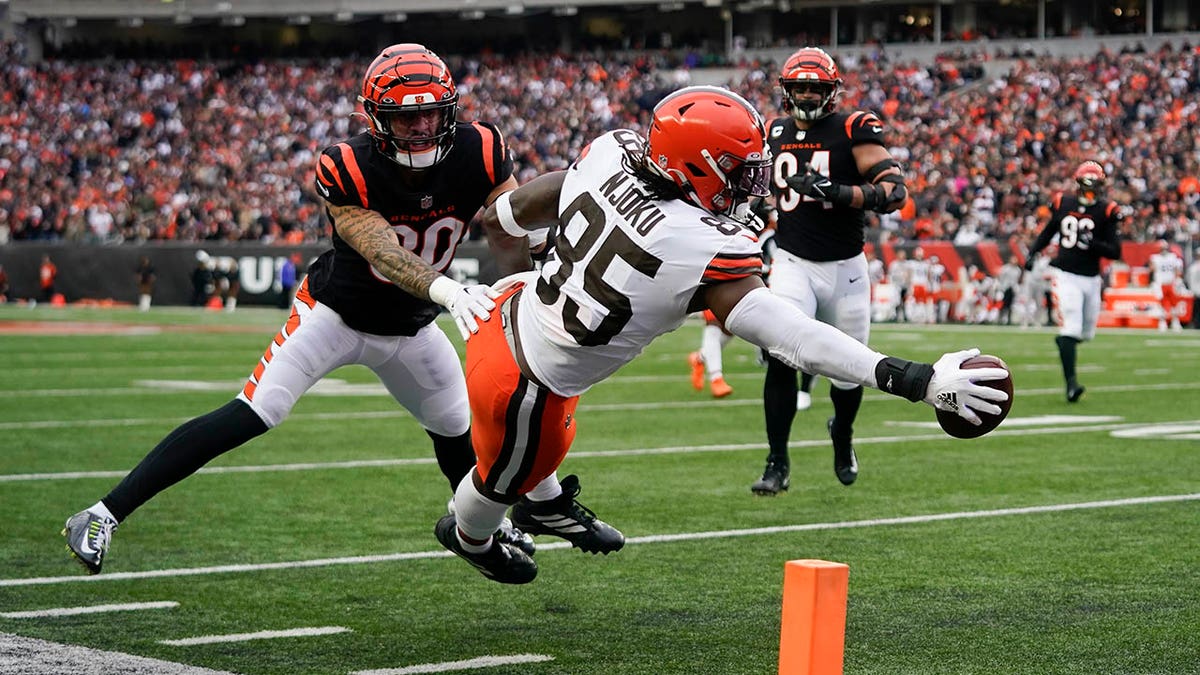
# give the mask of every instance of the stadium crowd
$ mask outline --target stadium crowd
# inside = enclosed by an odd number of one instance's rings
[[[361,128],[354,114],[362,59],[223,61],[177,60],[53,60],[28,64],[13,44],[3,44],[0,55],[0,240],[60,239],[89,242],[246,240],[289,245],[328,237],[312,187],[312,165],[320,148]],[[1125,236],[1132,240],[1170,239],[1188,249],[1200,242],[1200,149],[1194,129],[1200,127],[1200,51],[1187,44],[1150,53],[1132,50],[1081,58],[1015,58],[1007,76],[983,79],[978,56],[949,55],[930,65],[890,60],[882,50],[870,57],[841,59],[848,107],[876,110],[887,124],[892,154],[906,166],[914,200],[903,209],[882,219],[883,231],[896,240],[945,239],[965,246],[987,238],[1030,237],[1053,191],[1066,188],[1072,167],[1085,158],[1100,158],[1111,175],[1110,196],[1130,209]],[[586,140],[617,126],[642,130],[650,109],[664,94],[692,80],[689,59],[664,52],[642,52],[635,55],[600,54],[449,57],[463,101],[459,118],[497,120],[512,147],[519,181],[568,165]],[[778,114],[777,64],[745,62],[729,86],[751,100],[768,117]]]

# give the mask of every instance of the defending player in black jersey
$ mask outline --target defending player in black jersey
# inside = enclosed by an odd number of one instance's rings
[[[286,418],[299,397],[332,370],[358,363],[374,371],[398,403],[412,414],[431,437],[438,462],[453,491],[476,463],[469,436],[469,403],[460,359],[448,338],[433,322],[442,307],[449,309],[465,339],[489,314],[496,294],[484,285],[465,286],[445,275],[472,217],[501,194],[517,187],[510,156],[501,134],[491,124],[457,122],[458,91],[441,58],[419,44],[399,44],[388,47],[368,66],[359,98],[369,130],[324,150],[315,166],[316,188],[326,203],[326,213],[334,228],[333,248],[315,261],[297,291],[290,317],[271,343],[239,394],[229,403],[174,430],[100,502],[68,519],[64,532],[71,552],[93,574],[99,573],[114,528],[142,504],[219,456],[272,429]],[[499,538],[532,553],[532,541],[517,531],[505,529]]]
[[[1100,197],[1107,176],[1100,164],[1090,160],[1082,163],[1075,172],[1076,191],[1074,195],[1059,193],[1053,197],[1051,214],[1031,247],[1025,269],[1032,269],[1036,255],[1058,237],[1058,253],[1050,264],[1054,268],[1052,286],[1056,311],[1060,316],[1060,329],[1056,340],[1066,384],[1067,402],[1077,402],[1086,390],[1076,379],[1076,349],[1078,344],[1094,337],[1101,304],[1100,258],[1119,259],[1121,254],[1119,234],[1120,209],[1118,204]]]
[[[870,279],[863,249],[868,209],[883,214],[900,208],[907,196],[902,170],[884,146],[884,126],[875,114],[863,111],[835,112],[842,83],[837,66],[829,54],[818,48],[801,48],[785,62],[779,82],[782,92],[782,108],[789,115],[771,121],[767,138],[774,158],[773,185],[778,222],[775,240],[777,247],[769,278],[771,291],[797,306],[805,314],[834,326],[866,345],[870,328]],[[788,488],[791,477],[787,444],[797,405],[796,372],[781,360],[770,358],[764,385],[764,404],[769,450],[764,475],[750,487],[755,494],[774,495]],[[826,423],[834,448],[834,468],[839,481],[848,486],[856,480],[858,467],[852,440],[852,427],[863,397],[863,387],[853,382],[831,381],[830,395],[835,413]]]

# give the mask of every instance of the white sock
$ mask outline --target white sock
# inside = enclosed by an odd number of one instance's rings
[[[456,491],[454,501],[454,510],[460,535],[459,540],[464,550],[474,553],[480,553],[488,550],[491,546],[491,535],[500,527],[509,505],[489,499],[478,492],[473,483],[473,471],[463,479]],[[482,544],[475,544],[463,540],[463,535]]]
[[[144,294],[139,296],[139,310],[145,312],[143,311],[148,311],[151,305],[151,295]]]
[[[94,505],[88,508],[87,511],[104,518],[116,521],[115,517],[103,503],[101,500]]]
[[[699,351],[710,381],[723,375],[723,368],[722,349],[726,340],[722,340],[724,334],[718,326],[712,325],[705,325],[702,336],[701,346]]]
[[[562,494],[561,486],[556,472],[552,472],[551,474],[540,482],[529,492],[525,496],[532,501],[539,502],[543,502],[553,500]]]

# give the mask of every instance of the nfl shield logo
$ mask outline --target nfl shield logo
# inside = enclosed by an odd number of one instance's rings
[[[806,135],[806,131],[804,130],[798,130],[795,137],[797,141],[803,140],[804,139]]]
[[[426,210],[431,208],[433,203],[433,197],[430,195],[424,195],[421,199],[420,204],[421,208]]]

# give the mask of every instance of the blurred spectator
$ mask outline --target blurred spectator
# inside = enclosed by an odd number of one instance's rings
[[[154,286],[156,279],[156,271],[147,256],[141,256],[137,267],[135,271],[135,280],[138,290],[138,306],[140,311],[144,312],[149,310],[151,305]]]
[[[192,272],[191,279],[193,291],[190,304],[194,306],[205,307],[215,291],[214,262],[205,250],[197,250],[196,255],[196,264]]]
[[[0,113],[0,231],[15,240],[133,241],[252,241],[290,246],[329,238],[310,179],[317,150],[356,131],[356,102],[344,94],[359,85],[353,59],[170,60],[49,60],[34,66],[17,57],[0,61],[0,90],[6,98]],[[914,203],[911,211],[884,222],[899,241],[928,238],[967,242],[1033,236],[1037,211],[1083,158],[1099,157],[1110,177],[1110,194],[1132,214],[1124,239],[1200,242],[1200,54],[1168,44],[1154,51],[1133,49],[1060,59],[1019,52],[1009,73],[985,81],[979,53],[950,50],[928,65],[894,59],[881,49],[843,60],[844,108],[876,110],[893,133],[892,155],[904,164]],[[583,51],[572,54],[471,55],[447,59],[463,95],[460,119],[507,119],[511,127],[506,135],[519,181],[569,165],[589,139],[619,126],[643,131],[650,110],[665,93],[693,76],[688,64],[703,65],[715,60],[701,53],[654,51],[612,53]],[[742,59],[729,86],[764,111],[778,110],[777,64]]]
[[[280,309],[289,309],[292,304],[297,283],[299,266],[302,259],[300,253],[294,252],[284,260],[280,269],[280,294],[278,304]]]
[[[217,260],[217,270],[214,274],[214,281],[225,311],[232,312],[236,309],[238,294],[240,290],[240,276],[238,264],[234,258],[223,256]]]
[[[999,271],[997,283],[1001,296],[1001,302],[998,317],[998,324],[1012,325],[1012,313],[1016,297],[1017,290],[1023,274],[1023,270],[1016,256],[1012,255]]]
[[[1200,255],[1195,255],[1193,260],[1187,269],[1186,275],[1188,287],[1193,296],[1192,327],[1200,329]]]
[[[56,265],[52,262],[51,257],[47,254],[42,256],[42,260],[39,269],[39,279],[40,293],[39,300],[43,302],[51,302],[55,294],[55,284],[58,272]]]

